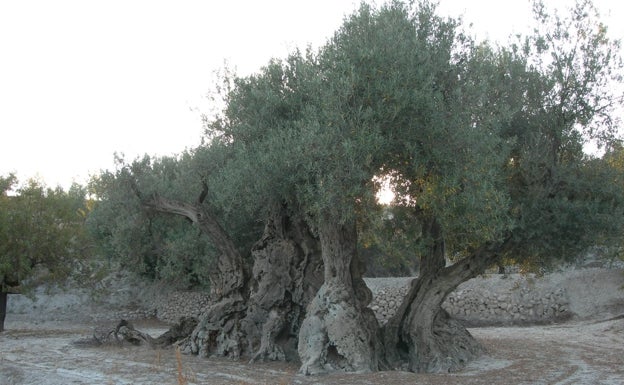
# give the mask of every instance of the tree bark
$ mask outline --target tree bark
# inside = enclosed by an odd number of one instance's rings
[[[298,350],[302,365],[299,371],[304,374],[316,374],[338,370],[354,372],[369,372],[379,370],[381,349],[377,321],[372,311],[366,307],[372,299],[372,294],[362,279],[363,267],[357,256],[357,231],[354,222],[339,224],[327,219],[320,225],[319,230],[324,268],[324,282],[309,306],[299,334]]]
[[[211,296],[214,304],[202,315],[199,323],[193,332],[184,351],[204,356],[208,356],[212,354],[237,358],[244,354],[245,344],[244,334],[240,327],[240,320],[244,317],[247,306],[247,286],[249,278],[242,258],[229,234],[224,230],[211,212],[203,205],[201,201],[194,205],[155,196],[143,203],[148,207],[161,212],[185,216],[199,227],[201,231],[209,237],[214,245],[220,252],[215,268],[210,276]]]
[[[6,317],[7,312],[8,294],[14,294],[19,293],[19,280],[15,278],[11,278],[11,275],[1,276],[0,279],[0,332],[4,331],[4,325]]]
[[[192,317],[182,317],[177,324],[173,325],[170,329],[159,336],[155,338],[146,333],[136,329],[132,323],[126,320],[121,320],[113,327],[99,327],[95,328],[92,339],[81,340],[76,342],[77,345],[84,346],[119,345],[125,343],[129,343],[133,345],[141,345],[146,343],[153,348],[165,347],[182,342],[187,339],[197,325],[197,320]]]
[[[307,307],[323,282],[323,266],[319,241],[312,234],[304,221],[288,215],[284,208],[277,208],[267,221],[263,237],[251,248],[254,261],[253,273],[254,283],[247,312],[243,325],[252,356],[250,361],[265,360],[298,361],[297,347],[298,335]]]
[[[459,284],[481,273],[498,259],[495,246],[487,245],[476,251],[470,256],[450,266],[445,267],[444,241],[440,227],[435,219],[430,219],[423,228],[423,233],[431,239],[430,250],[421,263],[421,272],[419,278],[413,281],[410,289],[396,314],[385,326],[383,330],[386,361],[394,368],[416,372],[451,372],[459,370],[467,363],[483,353],[483,348],[459,322],[451,318],[441,306],[445,299]]]
[[[7,308],[7,302],[8,294],[5,290],[0,290],[0,332],[4,332],[4,324],[6,316]]]
[[[215,272],[211,277],[211,292],[215,302],[201,318],[197,327],[193,332],[184,351],[205,356],[213,354],[235,358],[250,356],[252,361],[261,360],[298,360],[297,345],[299,331],[308,305],[323,283],[323,264],[319,239],[313,236],[305,222],[288,214],[286,208],[279,205],[275,207],[266,222],[263,236],[252,248],[251,252],[254,262],[251,274],[247,273],[244,263],[233,242],[211,213],[200,204],[194,205],[168,200],[161,197],[154,197],[145,204],[156,210],[185,216],[198,225],[202,232],[208,235],[221,252]]]

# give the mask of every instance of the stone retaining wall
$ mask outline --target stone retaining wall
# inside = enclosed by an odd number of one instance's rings
[[[572,317],[569,309],[566,291],[562,288],[544,292],[525,287],[513,291],[508,291],[497,293],[490,293],[472,289],[459,290],[449,296],[443,306],[452,316],[470,325],[479,326],[503,324],[525,324],[548,323]]]
[[[396,312],[407,292],[410,284],[413,278],[365,278],[364,280],[373,293],[373,299],[369,306],[374,312],[381,325],[385,324]]]
[[[572,314],[569,308],[569,300],[565,288],[557,286],[547,280],[516,274],[506,276],[496,275],[475,278],[463,284],[447,298],[443,306],[452,316],[463,321],[471,326],[547,323],[570,318]],[[365,280],[373,292],[374,299],[369,306],[375,313],[380,323],[385,324],[389,318],[393,316],[407,292],[411,278],[397,279],[374,278]]]
[[[443,307],[453,316],[473,326],[546,323],[568,318],[580,309],[571,309],[566,288],[561,281],[552,277],[541,278],[516,274],[505,276],[493,274],[489,276],[475,278],[463,284],[449,296]],[[8,311],[9,315],[20,315],[31,318],[37,314],[42,318],[51,320],[74,319],[81,317],[87,320],[99,320],[138,319],[155,317],[169,323],[176,323],[181,316],[199,316],[209,304],[209,295],[204,292],[178,291],[168,291],[164,288],[147,289],[140,288],[110,294],[105,300],[93,301],[85,290],[70,294],[65,292],[49,293],[39,290],[33,299],[20,295],[9,295]],[[366,282],[373,292],[373,300],[369,306],[375,313],[380,323],[385,324],[389,318],[393,316],[403,300],[412,278],[365,278]]]
[[[489,276],[475,278],[463,284],[449,296],[443,306],[452,316],[471,326],[549,323],[571,317],[567,292],[564,288],[548,281],[530,276],[515,274],[504,276],[496,274]],[[406,294],[412,278],[365,278],[366,282],[373,292],[373,300],[369,306],[375,313],[380,324],[385,324],[396,312]],[[174,292],[169,294],[156,304],[154,312],[158,319],[167,322],[176,322],[180,316],[199,316],[209,303],[209,298],[206,293],[194,292]]]

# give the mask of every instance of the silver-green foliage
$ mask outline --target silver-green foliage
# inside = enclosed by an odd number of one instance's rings
[[[618,141],[613,110],[620,99],[607,86],[620,78],[621,63],[615,53],[619,43],[609,39],[590,2],[580,0],[567,18],[548,14],[541,3],[535,3],[536,32],[500,46],[473,40],[458,21],[437,16],[435,7],[425,1],[412,7],[395,0],[377,9],[363,4],[319,51],[294,52],[284,60],[274,60],[253,76],[226,78],[225,111],[207,128],[231,156],[219,174],[227,195],[255,207],[260,202],[285,202],[308,217],[313,225],[326,218],[337,221],[363,216],[376,205],[374,176],[390,177],[403,205],[416,209],[420,218],[433,217],[440,223],[452,256],[486,243],[507,239],[508,251],[519,257],[568,256],[601,239],[611,239],[620,230],[621,188],[608,179],[615,171],[605,163],[582,152],[586,138],[595,138],[608,148]]]
[[[47,275],[39,277],[49,281],[60,282],[79,271],[89,255],[91,245],[84,228],[84,222],[90,207],[84,188],[74,184],[67,192],[61,188],[49,188],[37,180],[30,180],[20,185],[14,174],[6,177],[0,177],[0,290],[5,291],[10,286],[29,283],[36,284],[32,276],[33,268],[39,267],[47,271]]]
[[[608,149],[618,141],[613,110],[621,100],[607,86],[620,81],[621,64],[616,54],[619,42],[610,40],[605,27],[597,21],[591,2],[580,1],[567,18],[549,14],[541,3],[535,3],[536,31],[500,46],[475,41],[457,20],[440,17],[429,2],[407,5],[395,0],[378,8],[363,4],[319,50],[296,51],[283,60],[274,59],[253,76],[226,75],[221,89],[226,108],[215,118],[206,120],[206,144],[174,158],[138,160],[114,172],[100,176],[100,185],[123,187],[101,192],[100,217],[109,222],[99,233],[106,238],[112,254],[147,260],[154,257],[154,227],[184,224],[184,220],[166,219],[140,211],[140,202],[126,181],[132,179],[143,195],[158,194],[183,201],[195,201],[201,191],[207,191],[207,201],[235,238],[241,239],[241,250],[249,246],[259,224],[276,205],[286,205],[291,212],[305,217],[313,227],[325,221],[347,222],[356,219],[364,232],[378,213],[376,176],[390,178],[399,197],[395,203],[411,211],[415,222],[434,218],[441,226],[450,255],[459,257],[483,244],[504,240],[512,257],[534,259],[571,255],[591,244],[616,240],[621,229],[622,185],[612,182],[620,170],[601,159],[593,159],[582,152],[586,138],[594,138]],[[154,271],[176,271],[181,265],[173,251],[167,261],[152,263]],[[412,224],[394,232],[422,243],[417,250],[427,245],[426,239],[419,240],[419,226]],[[174,238],[191,239],[192,229],[177,234],[162,244],[178,244]],[[103,209],[113,201],[115,209]]]

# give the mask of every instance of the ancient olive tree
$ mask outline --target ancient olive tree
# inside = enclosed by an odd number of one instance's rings
[[[48,272],[38,277],[48,282],[61,281],[77,271],[80,264],[88,255],[90,244],[84,230],[84,223],[88,210],[85,189],[75,185],[69,191],[47,188],[36,180],[31,180],[20,186],[14,174],[6,177],[0,177],[0,332],[4,327],[8,293],[19,292],[19,285],[29,284],[33,285],[38,283],[32,275],[34,267],[39,267]]]
[[[481,352],[480,346],[460,324],[449,318],[440,306],[448,294],[461,283],[477,275],[504,257],[541,263],[549,260],[573,256],[588,246],[618,239],[622,226],[622,187],[612,182],[618,170],[582,153],[585,138],[596,138],[608,147],[617,141],[611,110],[617,100],[606,87],[619,69],[614,44],[607,38],[605,28],[594,20],[591,4],[581,1],[566,19],[550,18],[538,3],[535,8],[538,25],[535,35],[503,48],[475,42],[460,32],[458,22],[437,16],[433,7],[422,3],[416,10],[395,2],[378,10],[363,5],[317,53],[296,54],[284,63],[272,62],[259,76],[235,81],[234,94],[243,90],[252,97],[228,101],[239,103],[222,130],[237,153],[236,170],[246,170],[257,196],[278,198],[300,213],[319,236],[324,266],[324,284],[311,303],[299,334],[299,354],[304,374],[339,369],[354,371],[378,370],[386,365],[417,371],[455,371]],[[420,274],[395,317],[379,334],[366,306],[371,297],[361,280],[362,267],[356,251],[357,223],[374,204],[374,176],[392,177],[403,206],[410,209],[419,230],[413,235],[420,240]]]
[[[197,269],[196,277],[204,277],[211,292],[213,304],[203,316],[186,346],[187,351],[204,355],[216,354],[235,358],[245,356],[255,359],[271,359],[290,360],[297,358],[296,347],[297,335],[307,304],[320,286],[320,249],[308,226],[282,204],[252,194],[253,183],[246,184],[244,178],[232,177],[228,173],[239,175],[246,170],[233,165],[236,148],[224,138],[215,138],[210,145],[187,152],[176,158],[143,158],[128,164],[121,163],[118,171],[102,173],[93,183],[95,193],[101,198],[89,221],[94,232],[100,234],[100,240],[120,260],[129,259],[128,266],[147,263],[155,263],[157,272],[162,264],[176,264],[175,259],[185,258],[176,247],[168,252],[162,247],[154,248],[168,238],[167,226],[176,226],[177,232],[194,233],[197,238],[210,245],[203,253],[197,248],[189,256],[194,261],[189,271],[177,271],[181,278]],[[158,278],[169,278],[161,274]]]
[[[188,154],[190,167],[174,168],[174,175],[156,172],[159,166],[139,167],[137,163],[121,168],[116,176],[142,209],[185,216],[206,236],[218,251],[211,286],[216,303],[202,318],[189,341],[188,350],[199,354],[247,355],[254,359],[301,359],[301,373],[312,374],[334,370],[367,371],[398,367],[420,372],[456,370],[481,352],[480,346],[465,329],[440,308],[450,291],[504,257],[537,261],[571,255],[590,245],[616,240],[622,229],[622,185],[612,182],[620,170],[601,159],[591,159],[581,152],[585,134],[609,146],[616,141],[609,109],[615,101],[604,88],[614,66],[612,46],[602,27],[589,24],[591,6],[581,2],[571,15],[570,24],[549,18],[538,3],[535,10],[542,29],[519,43],[499,48],[476,42],[461,32],[458,21],[441,18],[428,2],[413,6],[392,2],[377,9],[364,5],[347,19],[331,39],[317,51],[293,52],[287,59],[271,61],[255,75],[224,78],[224,110],[206,125],[209,142]],[[372,297],[362,278],[365,267],[357,251],[359,230],[371,223],[370,214],[379,208],[375,195],[380,177],[392,179],[403,220],[393,222],[412,235],[421,271],[395,317],[381,329],[367,305]],[[248,224],[260,220],[265,228],[250,250],[242,248],[232,221],[235,217]]]

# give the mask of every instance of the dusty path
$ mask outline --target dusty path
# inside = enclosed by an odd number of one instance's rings
[[[557,325],[522,327],[475,328],[470,331],[487,348],[488,353],[472,363],[462,372],[451,374],[416,374],[404,372],[383,372],[371,374],[335,374],[317,377],[301,377],[296,374],[298,368],[297,364],[271,363],[249,364],[220,359],[205,359],[194,356],[182,356],[178,363],[174,349],[154,350],[143,347],[124,347],[88,348],[75,346],[74,341],[92,337],[94,322],[85,323],[85,317],[64,302],[56,304],[59,309],[69,309],[62,321],[41,321],[49,318],[51,310],[41,306],[29,313],[9,314],[6,325],[7,331],[0,334],[0,385],[43,384],[56,385],[79,384],[140,384],[279,385],[293,384],[308,385],[339,384],[343,385],[464,384],[624,384],[624,290],[624,275],[622,270],[588,269],[554,274],[548,278],[550,283],[566,289],[570,296],[570,308],[576,316],[574,321]],[[134,323],[140,329],[154,336],[167,329],[167,325],[153,322]]]
[[[624,384],[624,318],[604,322],[588,321],[558,325],[516,328],[479,328],[470,330],[488,349],[487,355],[469,365],[463,372],[453,374],[423,375],[401,372],[385,372],[370,374],[337,374],[318,377],[303,377],[296,375],[297,365],[274,363],[249,364],[220,359],[204,359],[193,356],[181,356],[183,382],[190,384],[256,384],[260,385],[289,384],[313,385],[330,384],[352,385],[385,384]],[[152,350],[142,347],[119,347],[91,348],[77,347],[71,342],[91,336],[91,328],[65,323],[30,325],[22,321],[7,324],[9,331],[0,335],[0,384],[176,384],[180,383],[178,365],[174,349]],[[151,323],[141,326],[156,335],[164,326]]]

